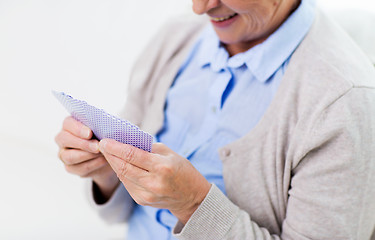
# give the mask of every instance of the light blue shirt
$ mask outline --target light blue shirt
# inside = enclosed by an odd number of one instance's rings
[[[164,126],[156,136],[157,140],[167,145],[174,151],[188,159],[207,180],[217,186],[225,193],[225,188],[222,173],[222,164],[218,154],[218,149],[223,146],[240,138],[253,129],[262,117],[273,98],[281,81],[291,56],[311,27],[315,14],[315,0],[303,0],[298,9],[267,40],[245,52],[230,57],[227,51],[222,47],[218,38],[211,25],[204,30],[178,74],[167,95]],[[166,239],[173,239],[171,231],[178,220],[167,210],[141,206],[136,206],[129,223],[128,240]]]

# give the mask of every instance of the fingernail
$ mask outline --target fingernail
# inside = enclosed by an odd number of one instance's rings
[[[86,127],[82,127],[81,130],[81,134],[80,132],[82,138],[88,139],[90,137],[91,131],[90,129]]]
[[[97,141],[93,142],[90,142],[89,145],[90,150],[92,150],[92,152],[98,152],[99,150],[99,145]]]
[[[104,151],[107,143],[108,142],[104,139],[100,141],[99,144],[99,149],[100,151]]]

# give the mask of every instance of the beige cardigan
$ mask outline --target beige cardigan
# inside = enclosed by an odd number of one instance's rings
[[[322,13],[318,11],[316,19],[310,31],[293,55],[273,101],[257,126],[242,138],[218,150],[223,164],[223,173],[227,194],[223,195],[217,187],[213,186],[203,202],[184,227],[179,222],[174,230],[175,237],[182,239],[239,239],[369,239],[375,227],[375,71],[368,59],[340,28]],[[122,116],[154,135],[162,127],[166,95],[178,69],[203,26],[202,19],[188,23],[175,21],[158,34],[136,64],[129,85],[128,100]],[[121,185],[107,204],[95,206],[101,216],[109,221],[116,221],[128,218],[134,203]]]

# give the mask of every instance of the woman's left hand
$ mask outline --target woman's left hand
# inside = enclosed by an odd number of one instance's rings
[[[147,152],[127,144],[123,144],[111,139],[103,139],[98,146],[100,150],[132,197],[138,204],[158,208],[169,209],[181,222],[185,224],[207,195],[211,185],[193,166],[189,161],[176,153],[163,144],[159,143],[153,144],[152,149],[152,153]]]

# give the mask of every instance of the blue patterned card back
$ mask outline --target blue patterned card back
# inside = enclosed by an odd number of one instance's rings
[[[62,92],[51,91],[54,95],[67,110],[71,114],[73,118],[84,124],[92,130],[96,138],[100,140],[106,138],[110,138],[123,143],[131,145],[149,152],[151,152],[153,137],[149,134],[141,130],[135,125],[126,120],[121,119],[117,117],[107,113],[102,109],[97,108],[88,104],[84,101],[76,99]]]

